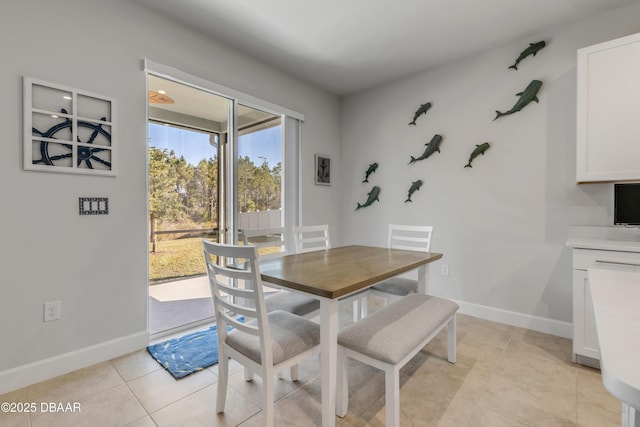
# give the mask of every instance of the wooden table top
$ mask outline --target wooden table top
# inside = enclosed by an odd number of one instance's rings
[[[358,291],[371,286],[381,281],[417,268],[441,258],[443,254],[354,245],[298,254],[289,255],[260,261],[261,278],[265,281],[326,298],[335,299]]]

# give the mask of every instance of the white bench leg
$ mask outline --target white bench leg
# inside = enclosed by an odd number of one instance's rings
[[[448,360],[451,364],[456,362],[456,318],[455,313],[449,321],[447,326],[448,336]]]
[[[385,394],[386,416],[386,427],[400,427],[400,398],[399,367],[390,365],[385,370]]]
[[[348,360],[344,348],[339,347],[338,352],[337,380],[336,401],[336,415],[341,418],[342,418],[346,415],[348,408],[349,390],[348,383]]]
[[[295,382],[298,381],[299,377],[299,373],[298,364],[296,364],[290,367],[290,374],[291,380]]]

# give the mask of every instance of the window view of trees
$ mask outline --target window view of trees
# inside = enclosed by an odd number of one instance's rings
[[[149,211],[160,224],[215,224],[218,205],[217,194],[218,166],[216,158],[203,159],[196,166],[189,164],[182,156],[178,158],[173,150],[149,147]],[[281,205],[281,177],[282,167],[280,162],[271,169],[265,160],[261,165],[257,165],[246,155],[238,160],[238,203],[240,212],[249,212],[258,210],[279,209]]]
[[[149,266],[150,281],[155,281],[178,278],[205,273],[200,238],[204,236],[215,239],[218,226],[217,222],[218,202],[218,162],[216,157],[204,158],[194,162],[192,154],[189,162],[182,153],[177,154],[178,149],[155,147],[152,139],[149,149],[149,210],[153,223],[152,230],[161,232],[151,236]],[[258,164],[248,156],[238,158],[238,208],[240,212],[248,212],[281,209],[282,167],[281,161],[271,168],[266,159],[260,156]],[[190,232],[166,233],[173,230],[194,230]]]
[[[173,150],[161,149],[154,147],[149,147],[149,210],[156,220],[163,225],[176,224],[215,224],[217,209],[217,189],[218,171],[217,158],[202,159],[196,166],[188,163],[182,156],[178,158]]]

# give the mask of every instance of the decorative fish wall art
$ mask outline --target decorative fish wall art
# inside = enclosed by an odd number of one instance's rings
[[[540,89],[542,85],[542,82],[538,80],[532,80],[525,90],[515,95],[520,97],[514,106],[509,110],[505,112],[501,112],[496,109],[496,116],[494,119],[494,121],[500,117],[503,116],[512,114],[521,110],[531,102],[534,101],[538,103],[539,99],[537,98],[537,94]]]
[[[417,161],[426,159],[436,152],[440,152],[439,146],[442,140],[442,136],[436,133],[429,143],[425,144],[426,148],[424,152],[421,156],[417,157],[411,156],[409,164],[411,164]]]
[[[378,163],[377,162],[373,162],[375,163],[370,164],[366,172],[365,173],[365,179],[361,182],[363,183],[367,183],[369,182],[368,179],[370,175],[376,171],[378,167]]]
[[[419,190],[423,183],[423,181],[419,179],[416,181],[412,182],[412,183],[408,191],[408,196],[406,200],[405,199],[405,203],[409,202],[413,202],[411,198],[413,194],[414,193]]]
[[[468,163],[463,167],[467,168],[467,167],[471,168],[472,166],[471,164],[474,159],[481,154],[484,155],[485,151],[489,149],[490,148],[490,144],[489,142],[485,142],[482,144],[476,144],[476,148],[472,151],[471,155],[470,155]]]
[[[379,201],[379,195],[381,190],[379,186],[374,186],[371,191],[367,194],[368,196],[367,200],[362,204],[358,203],[357,204],[356,211],[362,208],[367,207],[374,203],[375,201]]]
[[[514,64],[507,68],[517,70],[518,64],[529,55],[536,56],[537,52],[544,48],[546,45],[545,41],[541,41],[536,43],[530,43],[529,47],[528,47],[519,55]]]
[[[416,121],[421,115],[426,114],[427,111],[431,108],[432,104],[429,102],[426,103],[421,105],[417,110],[414,115],[413,120],[408,124],[411,125],[416,125]]]

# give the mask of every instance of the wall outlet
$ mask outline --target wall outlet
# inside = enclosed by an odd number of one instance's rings
[[[59,300],[54,302],[48,302],[44,304],[44,322],[47,322],[61,319],[61,304]]]
[[[449,268],[448,264],[442,264],[441,267],[441,275],[446,276],[450,275],[449,274]]]

